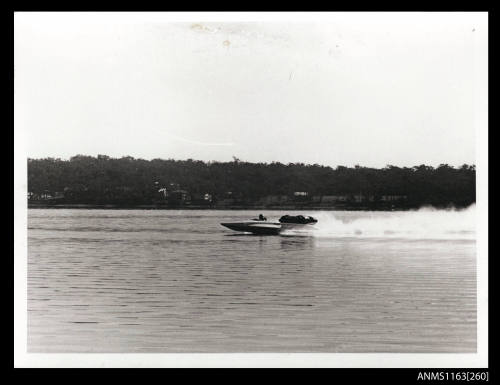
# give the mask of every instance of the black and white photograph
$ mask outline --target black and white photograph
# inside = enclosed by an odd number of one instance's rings
[[[16,367],[328,367],[487,368],[488,358],[488,12],[14,12],[14,363]]]

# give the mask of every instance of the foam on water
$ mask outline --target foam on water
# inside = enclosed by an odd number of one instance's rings
[[[331,212],[319,212],[314,215],[319,221],[313,228],[300,230],[292,230],[284,232],[283,235],[299,235],[319,237],[347,237],[370,238],[402,238],[425,239],[475,239],[475,204],[465,209],[438,209],[427,207],[412,211],[376,212],[371,212],[368,216],[358,217],[354,215],[342,215]]]

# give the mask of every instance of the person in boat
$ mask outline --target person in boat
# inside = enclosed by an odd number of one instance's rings
[[[267,218],[262,215],[264,214],[259,214],[259,221],[267,221]]]

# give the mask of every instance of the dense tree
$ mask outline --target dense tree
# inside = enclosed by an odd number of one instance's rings
[[[28,159],[28,191],[37,194],[63,192],[67,203],[118,204],[149,204],[158,199],[158,190],[163,187],[171,189],[181,188],[193,194],[210,193],[216,200],[226,197],[228,192],[243,202],[252,202],[269,195],[291,195],[298,190],[308,192],[309,196],[364,194],[380,200],[381,196],[394,195],[405,196],[405,204],[409,206],[431,205],[440,206],[467,206],[475,201],[475,166],[465,164],[457,168],[442,163],[437,168],[421,165],[411,168],[388,165],[381,169],[356,166],[354,168],[341,166],[334,168],[317,165],[270,163],[248,163],[235,158],[232,162],[207,162],[192,160],[154,159],[150,161],[130,157],[114,158],[103,155],[95,157],[78,155],[66,160],[50,158],[42,159]]]

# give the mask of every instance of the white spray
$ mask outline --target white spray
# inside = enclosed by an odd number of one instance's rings
[[[282,235],[302,235],[318,237],[348,237],[371,238],[405,238],[428,239],[475,239],[476,216],[475,204],[465,209],[448,209],[422,208],[418,210],[410,211],[376,212],[330,212],[326,211],[311,213],[318,219],[318,223],[306,230],[297,230],[287,231]]]

